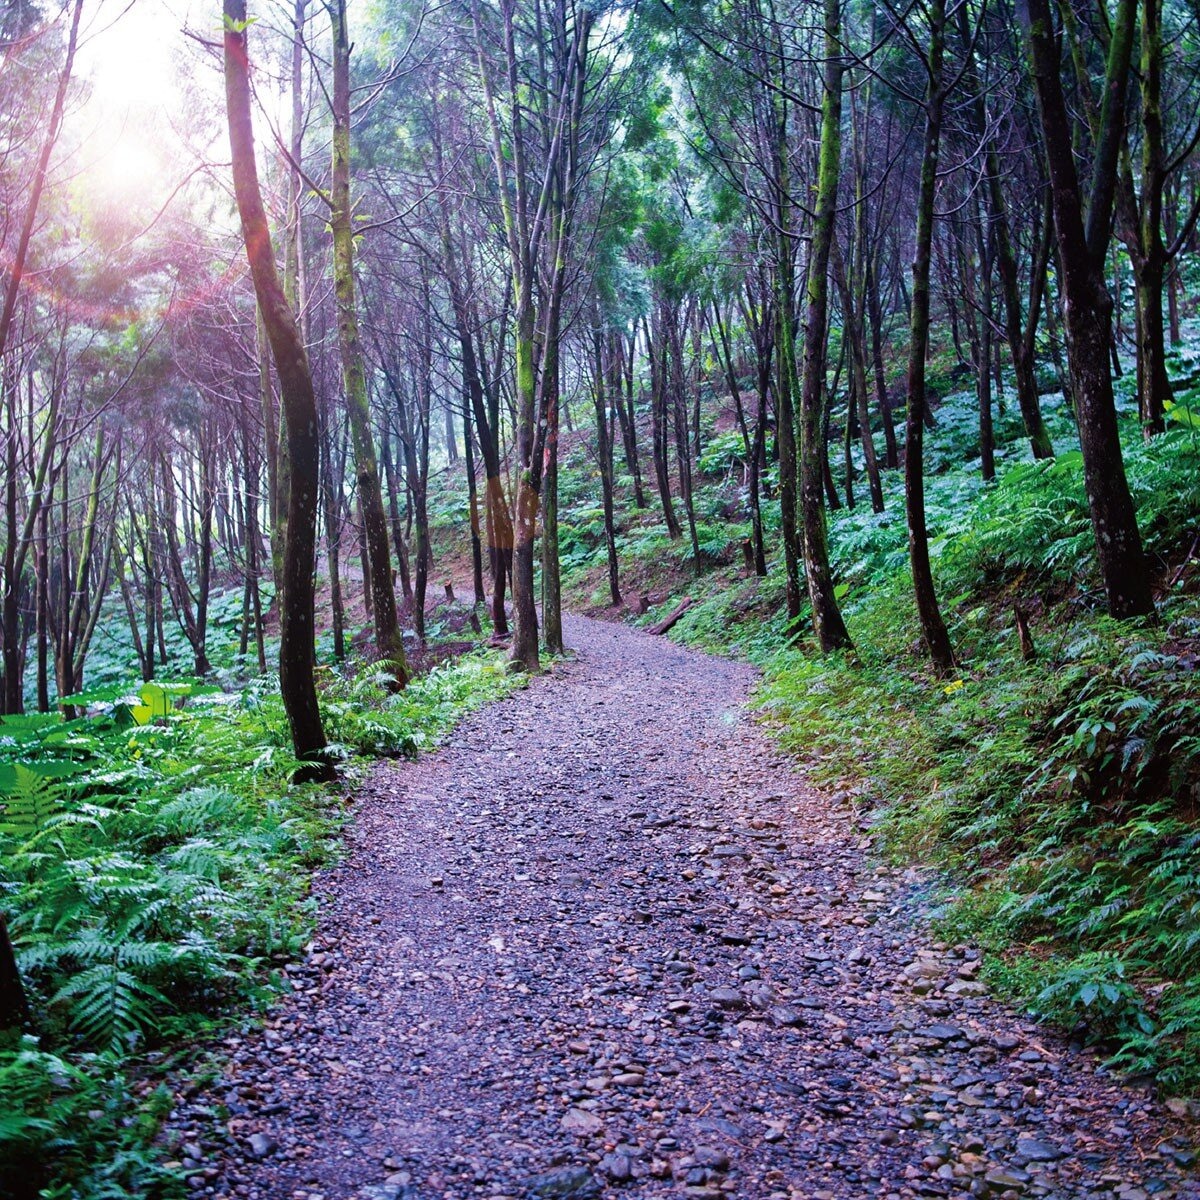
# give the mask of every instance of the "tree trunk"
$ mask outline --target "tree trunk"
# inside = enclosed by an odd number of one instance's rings
[[[8,275],[0,315],[0,363],[5,360],[20,286],[25,276],[25,265],[47,176],[50,158],[61,129],[67,94],[73,71],[84,0],[75,0],[71,13],[64,64],[59,76],[54,99],[45,127],[45,132],[36,163],[16,244],[11,253],[5,252],[5,266]]]
[[[1004,197],[999,157],[990,142],[986,154],[988,181],[989,218],[996,238],[996,257],[1004,306],[1006,335],[1013,363],[1014,381],[1021,413],[1034,459],[1054,458],[1053,446],[1045,426],[1036,386],[1033,345],[1038,322],[1043,282],[1045,277],[1050,230],[1047,226],[1035,261],[1033,285],[1027,314],[1023,315],[1019,292],[1017,264],[1010,236],[1007,205]],[[964,9],[959,17],[960,23],[967,19]],[[981,114],[977,120],[986,121],[986,114]],[[982,97],[977,103],[983,108]]]
[[[388,527],[382,499],[358,325],[354,275],[354,238],[350,197],[350,52],[345,0],[335,0],[329,7],[333,37],[333,113],[330,224],[332,237],[334,286],[338,317],[338,335],[344,386],[371,581],[375,635],[378,653],[393,674],[396,686],[403,689],[409,676],[397,615],[388,538]]]
[[[463,366],[464,386],[469,397],[485,472],[484,517],[489,564],[493,585],[491,616],[494,635],[507,636],[508,625],[505,607],[506,583],[512,568],[513,528],[501,474],[497,424],[490,415],[481,375],[467,299],[458,276],[453,246],[447,221],[443,226],[443,244],[447,259],[448,284]]]
[[[48,501],[42,506],[38,521],[38,533],[35,551],[35,569],[37,581],[36,612],[36,687],[38,712],[50,712],[48,668],[48,631],[50,572],[48,524],[50,497],[46,497]],[[153,663],[153,643],[149,647],[149,660]]]
[[[701,572],[701,564],[693,494],[691,447],[689,438],[688,411],[683,353],[684,340],[681,325],[681,313],[672,305],[669,311],[664,306],[663,321],[671,365],[670,372],[674,437],[680,494],[684,507],[692,550],[693,568],[697,575]]]
[[[593,391],[596,425],[610,596],[610,602],[615,608],[621,604],[618,575],[619,566],[616,547],[613,484],[614,459],[608,410],[609,397],[606,385],[607,381],[606,342],[598,324],[592,332],[594,382]],[[620,376],[615,373],[615,394],[612,398],[614,403],[619,405]],[[610,353],[613,344],[610,339],[607,343]]]
[[[714,305],[714,323],[718,336],[718,346],[725,369],[727,382],[734,402],[743,443],[752,527],[751,544],[751,556],[756,575],[765,574],[765,557],[763,549],[761,503],[758,460],[764,415],[761,403],[753,436],[747,427],[746,418],[726,325],[721,316],[719,305]],[[760,562],[764,570],[759,571]]]
[[[628,349],[619,333],[610,334],[610,352],[614,357],[614,378],[613,401],[622,434],[625,462],[633,480],[635,506],[640,509],[648,507],[643,487],[637,443],[636,418],[633,399],[634,383],[634,350],[635,334]]]
[[[646,339],[651,371],[651,411],[652,417],[653,453],[656,481],[668,534],[673,539],[680,537],[682,531],[674,511],[671,493],[668,458],[668,415],[666,373],[667,340],[662,336],[657,346],[652,338]]]
[[[1116,174],[1117,150],[1124,131],[1124,100],[1132,38],[1132,0],[1123,0],[1114,25],[1096,167],[1086,230],[1050,9],[1047,0],[1021,0],[1018,10],[1027,45],[1043,133],[1058,245],[1071,377],[1090,513],[1097,547],[1097,557],[1111,615],[1119,619],[1155,615],[1147,567],[1124,468],[1108,364],[1111,306],[1101,271],[1109,234],[1113,188],[1102,172]]]
[[[930,41],[928,62],[929,80],[925,103],[926,121],[917,216],[916,242],[912,272],[913,286],[910,320],[910,354],[908,363],[905,478],[908,537],[915,596],[924,644],[939,675],[953,671],[955,662],[950,640],[938,606],[930,561],[924,497],[923,464],[923,442],[926,402],[925,366],[928,348],[930,316],[930,265],[935,213],[937,174],[944,97],[942,77],[944,50],[945,0],[933,0],[929,8]]]
[[[1164,432],[1166,407],[1174,400],[1166,365],[1163,300],[1168,258],[1163,236],[1163,202],[1166,179],[1162,103],[1162,0],[1142,0],[1141,61],[1142,125],[1141,218],[1138,232],[1141,252],[1135,264],[1139,325],[1139,408],[1146,438]]]
[[[561,578],[559,556],[558,511],[558,477],[559,403],[555,398],[547,410],[547,435],[543,458],[543,475],[542,498],[543,524],[541,545],[542,637],[545,649],[549,654],[560,655],[564,652],[561,606]]]
[[[462,426],[464,450],[464,463],[468,494],[474,604],[478,606],[487,603],[483,580],[482,547],[477,481],[475,472],[474,445],[469,416],[469,399],[464,388],[462,415]]]
[[[878,462],[870,426],[864,321],[864,304],[861,299],[857,303],[850,287],[836,238],[831,242],[831,254],[834,273],[841,297],[844,320],[843,336],[849,343],[854,397],[857,403],[857,417],[873,508],[874,513],[884,512],[885,507]],[[865,251],[865,241],[861,243],[860,254]]]
[[[867,255],[866,278],[867,314],[870,321],[873,376],[876,400],[881,416],[885,441],[885,465],[892,469],[899,466],[898,445],[895,433],[895,420],[886,383],[882,347],[882,311],[874,253]]]
[[[288,532],[283,564],[284,604],[281,609],[280,684],[296,756],[302,764],[302,777],[331,780],[333,771],[324,754],[326,743],[318,705],[313,670],[314,620],[313,580],[319,458],[317,410],[307,358],[297,325],[279,281],[255,163],[251,112],[245,0],[224,0],[224,52],[226,99],[236,199],[256,294],[279,377],[293,479],[288,504]]]
[[[402,594],[406,602],[411,604],[413,600],[412,582],[405,546],[403,525],[400,512],[400,497],[402,485],[391,437],[391,423],[385,419],[381,424],[381,453],[384,469],[384,476],[387,493],[387,505],[392,547],[395,552]]]
[[[814,631],[822,653],[853,647],[837,601],[828,556],[826,517],[822,494],[822,469],[826,456],[823,432],[829,259],[835,224],[841,149],[841,95],[843,75],[839,0],[824,0],[825,53],[817,197],[809,265],[803,380],[800,415],[801,503],[803,522],[803,553]]]
[[[328,398],[323,396],[319,404],[319,432],[322,464],[320,488],[324,521],[328,579],[330,594],[332,632],[335,662],[342,662],[346,659],[345,611],[341,572],[342,491],[344,458],[340,453],[335,453]]]
[[[0,1030],[6,1031],[27,1029],[31,1023],[31,1015],[8,932],[4,913],[0,912]]]

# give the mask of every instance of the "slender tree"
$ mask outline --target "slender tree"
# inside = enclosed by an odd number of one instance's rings
[[[315,546],[319,457],[317,408],[308,361],[293,311],[288,304],[277,272],[268,223],[262,202],[254,149],[245,0],[223,0],[226,103],[236,199],[255,292],[278,375],[293,476],[288,503],[287,536],[283,564],[284,601],[280,625],[280,683],[296,756],[304,765],[301,774],[312,779],[332,779],[332,768],[324,755],[326,745],[313,674]]]
[[[803,533],[803,556],[814,630],[822,652],[853,647],[837,601],[829,560],[823,489],[823,469],[826,461],[824,429],[829,272],[829,260],[835,229],[841,154],[841,98],[844,67],[842,58],[840,0],[824,0],[824,63],[817,193],[808,276],[807,314],[800,416],[800,491]]]
[[[1049,0],[1020,0],[1018,11],[1037,98],[1046,164],[1050,180],[1070,374],[1084,467],[1084,477],[1101,576],[1111,616],[1121,619],[1154,615],[1147,565],[1123,463],[1109,366],[1112,303],[1103,274],[1111,226],[1119,160],[1125,132],[1126,99],[1135,29],[1136,0],[1121,0],[1112,28],[1086,218],[1072,144],[1071,126],[1062,84],[1058,47]]]
[[[938,167],[944,104],[945,0],[933,0],[926,6],[929,38],[926,65],[925,126],[917,215],[916,241],[912,271],[912,294],[907,389],[905,472],[906,512],[911,570],[923,642],[937,672],[948,673],[956,666],[953,651],[937,600],[930,558],[924,494],[923,443],[927,403],[925,371],[930,329],[930,277]]]
[[[350,181],[350,123],[351,117],[350,44],[345,0],[333,0],[329,7],[333,33],[332,164],[329,201],[338,335],[344,390],[354,455],[358,499],[362,509],[365,545],[368,559],[377,652],[388,665],[397,686],[403,688],[409,676],[397,614],[388,533],[372,427],[355,294],[354,239]]]

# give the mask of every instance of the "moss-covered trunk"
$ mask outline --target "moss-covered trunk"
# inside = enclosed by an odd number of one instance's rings
[[[370,409],[356,309],[354,270],[354,241],[350,195],[350,105],[349,44],[345,0],[336,0],[330,7],[333,36],[333,113],[330,224],[333,247],[333,273],[337,312],[338,338],[345,395],[372,592],[374,627],[378,654],[387,663],[398,687],[403,687],[409,678],[397,614],[386,518],[371,425]]]

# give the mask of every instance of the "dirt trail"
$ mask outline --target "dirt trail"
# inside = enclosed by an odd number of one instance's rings
[[[264,1031],[229,1040],[225,1076],[175,1113],[194,1194],[299,1200],[621,1196],[811,1200],[875,1196],[1200,1196],[1187,1130],[1142,1091],[1115,1085],[1095,1062],[984,998],[972,950],[930,945],[916,918],[926,893],[918,876],[871,865],[851,811],[810,788],[742,710],[754,672],[617,626],[574,618],[566,632],[579,657],[464,723],[446,747],[414,764],[380,765],[361,795],[346,861],[318,881],[324,912],[314,953],[291,972],[298,991],[273,1011]]]

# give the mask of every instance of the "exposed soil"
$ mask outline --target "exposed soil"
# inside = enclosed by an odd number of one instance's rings
[[[359,796],[346,860],[317,881],[324,909],[313,953],[290,972],[296,989],[258,1032],[228,1039],[223,1078],[179,1107],[171,1124],[196,1195],[302,1200],[612,1196],[768,1200],[909,1196],[1200,1196],[1189,1124],[1144,1092],[1106,1077],[1094,1055],[1072,1048],[985,997],[972,948],[931,945],[921,919],[929,887],[917,873],[877,866],[849,805],[813,790],[743,710],[754,672],[615,625],[572,618],[566,632],[579,657],[463,723],[446,747],[414,764],[381,764]]]

